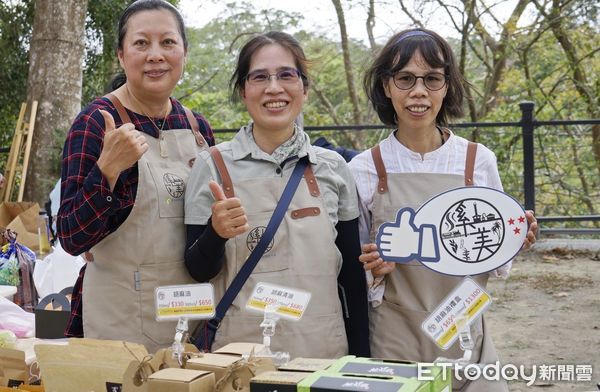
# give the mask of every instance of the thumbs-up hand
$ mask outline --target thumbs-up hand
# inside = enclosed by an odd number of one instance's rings
[[[439,260],[439,252],[435,234],[435,226],[428,224],[422,224],[419,228],[414,224],[415,212],[412,208],[403,208],[398,211],[395,222],[388,222],[383,224],[379,227],[376,239],[376,243],[379,251],[383,257],[387,260],[400,263],[405,263],[415,259],[421,261],[428,261],[435,262]]]
[[[223,238],[229,239],[245,232],[249,229],[248,221],[240,199],[236,197],[231,198],[227,198],[219,184],[211,180],[209,186],[215,200],[212,206],[212,215],[211,219],[213,228],[218,235]]]
[[[112,191],[120,173],[134,165],[149,148],[145,137],[142,132],[136,130],[132,123],[126,123],[116,128],[114,120],[111,114],[103,110],[99,110],[105,122],[105,130],[102,150],[98,159],[97,164],[103,174],[107,179],[110,185]]]

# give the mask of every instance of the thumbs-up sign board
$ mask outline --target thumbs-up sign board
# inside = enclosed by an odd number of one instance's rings
[[[440,194],[427,201],[416,212],[410,208],[404,208],[398,211],[395,221],[382,224],[379,228],[376,238],[376,245],[384,260],[401,263],[416,260],[435,271],[448,275],[459,276],[476,275],[495,270],[512,259],[522,247],[528,230],[528,222],[524,210],[515,199],[503,192],[488,187],[461,187]]]

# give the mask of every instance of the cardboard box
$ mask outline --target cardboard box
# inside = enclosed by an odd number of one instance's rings
[[[263,357],[254,356],[264,348],[263,344],[251,343],[231,343],[217,350],[212,353],[200,354],[193,356],[186,361],[185,368],[190,369],[209,371],[214,372],[216,381],[222,392],[250,392],[250,378],[267,371],[276,371],[272,359]]]
[[[25,361],[25,352],[17,349],[0,348],[0,386],[8,387],[12,388],[28,382],[29,376],[28,367]]]
[[[306,372],[313,372],[321,370],[326,370],[332,365],[337,362],[335,359],[309,358],[298,357],[292,360],[284,365],[279,367],[279,371]]]
[[[0,386],[0,392],[44,392],[45,390],[43,386],[37,385],[20,384],[18,387],[8,387]]]
[[[204,353],[199,356],[188,359],[185,365],[186,369],[205,371],[209,371],[214,373],[216,381],[220,380],[227,373],[227,369],[231,366],[242,360],[242,358],[236,356],[220,354]]]
[[[278,371],[268,371],[254,377],[250,381],[250,392],[296,392],[298,383],[308,376],[308,373],[304,372]]]
[[[429,392],[430,385],[418,382],[416,379],[411,379],[388,376],[377,376],[353,375],[333,373],[329,371],[319,371],[310,374],[297,384],[297,392],[324,392],[347,391],[366,391],[389,392]]]
[[[64,294],[60,293],[55,293],[47,296],[42,299],[34,309],[35,319],[35,337],[43,339],[55,339],[64,338],[64,332],[70,316],[70,302]]]
[[[117,391],[122,386],[124,374],[133,360],[138,360],[146,357],[148,353],[143,345],[129,342],[93,339],[74,339],[69,340],[69,345],[43,344],[38,344],[34,346],[44,386],[47,392]]]
[[[27,247],[35,252],[39,250],[38,221],[40,208],[37,202],[2,202],[0,205],[0,230],[9,229],[17,233],[17,242]]]
[[[215,388],[215,378],[214,374],[210,372],[176,368],[167,368],[157,371],[148,377],[148,392],[213,392]]]
[[[378,375],[398,377],[409,379],[417,379],[418,375],[418,364],[415,362],[396,360],[366,358],[351,356],[346,356],[341,358],[329,367],[328,371],[347,374],[368,375]],[[426,368],[431,371],[427,375],[434,378],[434,380],[422,382],[429,384],[429,392],[440,392],[453,389],[451,387],[452,380],[450,369],[446,369],[445,375],[441,366],[432,366]]]
[[[212,352],[217,354],[235,355],[239,356],[256,354],[265,348],[263,344],[256,343],[234,342],[226,345]]]

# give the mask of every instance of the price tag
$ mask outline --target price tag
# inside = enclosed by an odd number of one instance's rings
[[[155,289],[155,302],[156,320],[161,321],[178,320],[179,318],[198,319],[209,319],[215,316],[214,288],[212,284],[208,283],[202,284],[177,285],[167,286],[160,286]]]
[[[255,311],[264,312],[266,306],[270,304],[278,304],[277,314],[286,319],[296,321],[300,320],[304,313],[312,296],[309,292],[263,282],[259,282],[255,287],[245,308],[251,311]]]
[[[492,303],[491,296],[471,278],[467,277],[449,294],[421,325],[422,329],[441,349],[446,350],[455,342],[458,337],[459,328],[456,321],[465,320],[469,327]]]

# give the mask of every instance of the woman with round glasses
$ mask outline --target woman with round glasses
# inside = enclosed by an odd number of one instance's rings
[[[422,29],[400,31],[389,40],[366,73],[364,85],[368,96],[382,123],[397,128],[377,146],[360,154],[349,163],[357,185],[361,210],[360,229],[362,248],[361,261],[367,271],[369,298],[373,308],[370,315],[372,356],[382,358],[400,358],[417,361],[432,362],[439,357],[459,359],[464,355],[457,342],[447,351],[440,350],[421,330],[421,324],[462,278],[439,274],[414,261],[404,264],[387,262],[381,258],[373,241],[378,228],[382,223],[394,220],[399,209],[407,206],[416,210],[431,197],[449,189],[473,184],[502,190],[495,155],[484,146],[472,143],[454,134],[446,127],[450,118],[460,117],[463,113],[463,81],[450,47],[446,41],[433,31]],[[484,321],[482,317],[470,327],[475,344],[470,362],[494,363],[498,358]],[[454,379],[453,388],[472,391],[507,391],[505,381],[486,384],[483,380],[465,384],[464,379],[460,382]],[[535,242],[536,224],[532,212],[526,214],[531,227],[523,247],[528,247]],[[490,275],[506,277],[512,265],[508,263]],[[485,288],[489,273],[474,277]]]
[[[282,221],[250,276],[242,286],[221,322],[212,323],[198,335],[206,342],[197,344],[208,350],[205,337],[217,329],[212,350],[231,342],[261,342],[263,316],[246,311],[246,304],[257,283],[262,282],[281,287],[274,290],[287,300],[298,294],[288,289],[310,292],[311,299],[300,321],[281,320],[271,346],[272,351],[287,351],[293,356],[334,358],[347,354],[369,356],[368,309],[364,271],[359,261],[358,206],[355,186],[347,164],[336,152],[312,146],[308,136],[295,122],[308,96],[307,60],[298,42],[290,35],[280,32],[270,32],[253,37],[241,50],[231,82],[234,99],[241,98],[251,117],[250,123],[242,128],[231,141],[222,143],[207,153],[198,154],[186,192],[185,206],[188,241],[186,264],[192,276],[199,281],[209,281],[214,284],[217,302],[221,299],[261,238],[291,176],[299,161],[306,165],[303,176],[293,195]]]

